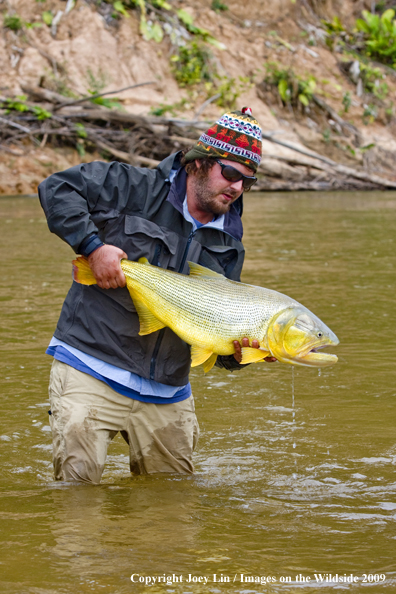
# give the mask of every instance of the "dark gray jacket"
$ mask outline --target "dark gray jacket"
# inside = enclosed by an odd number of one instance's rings
[[[39,185],[39,195],[50,229],[70,245],[76,253],[85,239],[96,232],[104,243],[115,245],[126,252],[131,261],[145,256],[152,264],[188,274],[188,260],[200,263],[234,280],[239,280],[245,252],[242,245],[241,197],[225,216],[224,231],[203,227],[193,232],[192,225],[183,218],[183,203],[186,191],[186,172],[180,165],[180,153],[166,158],[154,171],[117,162],[106,163],[98,162],[83,164],[53,175]],[[139,320],[131,298],[126,288],[103,290],[96,286],[84,286],[74,282],[64,303],[55,333],[56,338],[95,357],[144,377],[169,385],[179,386],[187,384],[190,367],[190,347],[167,328],[146,336],[139,336]],[[171,185],[168,178],[172,169],[177,169],[177,174]],[[226,366],[219,360],[219,366]]]

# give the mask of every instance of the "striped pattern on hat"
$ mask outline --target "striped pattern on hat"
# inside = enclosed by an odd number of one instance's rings
[[[197,158],[210,157],[214,157],[236,161],[244,164],[255,172],[261,160],[261,142],[262,132],[258,122],[254,119],[250,108],[242,108],[242,110],[233,112],[226,113],[212,126],[204,133],[200,137],[195,146],[189,151],[185,157],[185,161],[191,161]]]

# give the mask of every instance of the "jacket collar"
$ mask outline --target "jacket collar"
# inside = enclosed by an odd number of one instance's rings
[[[187,175],[185,169],[180,164],[180,160],[174,159],[174,165],[179,168],[172,182],[167,199],[183,216],[183,204],[186,193],[186,189]],[[241,218],[242,210],[242,195],[231,207],[230,211],[225,214],[224,225],[224,231],[238,241],[242,241],[243,229]],[[173,167],[170,167],[168,171],[168,176],[170,172]],[[176,157],[180,154],[179,152]]]

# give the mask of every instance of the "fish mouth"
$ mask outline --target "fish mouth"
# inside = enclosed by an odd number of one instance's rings
[[[338,357],[335,354],[319,352],[321,348],[324,348],[329,345],[325,345],[322,347],[317,347],[310,350],[305,356],[301,358],[301,364],[320,367],[329,366],[334,364],[338,361]]]

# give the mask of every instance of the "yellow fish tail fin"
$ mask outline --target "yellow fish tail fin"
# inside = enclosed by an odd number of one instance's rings
[[[216,353],[214,353],[204,362],[203,367],[205,373],[209,372],[215,364],[218,356]]]
[[[265,357],[270,356],[270,353],[256,348],[248,347],[242,347],[241,351],[242,353],[242,357],[241,364],[245,364],[258,362],[263,360]]]
[[[92,285],[97,283],[97,282],[92,272],[87,259],[81,256],[72,261],[73,267],[73,271],[72,275],[74,280],[79,283],[85,285]]]

